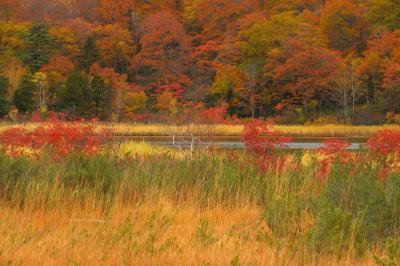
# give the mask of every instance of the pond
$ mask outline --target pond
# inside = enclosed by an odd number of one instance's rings
[[[292,139],[292,141],[282,146],[282,149],[296,150],[303,149],[318,149],[322,147],[324,140],[330,139],[327,137],[317,137],[297,137]],[[163,146],[173,146],[172,137],[166,136],[130,136],[126,137],[118,137],[118,140],[141,142],[143,141],[152,145]],[[218,136],[214,138],[214,144],[219,147],[223,149],[244,149],[244,144],[239,136]],[[350,137],[346,138],[338,138],[341,139],[346,140],[351,143],[351,146],[347,149],[352,150],[358,150],[366,143],[367,139],[358,137]],[[176,143],[183,147],[189,147],[191,143],[184,143],[177,140]],[[196,144],[196,146],[205,146],[209,144],[209,142],[205,141]]]

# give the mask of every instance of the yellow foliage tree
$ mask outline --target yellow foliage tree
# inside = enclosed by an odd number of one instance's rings
[[[163,112],[168,112],[171,114],[176,114],[177,112],[177,101],[173,94],[170,92],[168,90],[157,96],[156,108],[160,111]]]
[[[148,101],[148,98],[146,94],[142,91],[138,92],[127,92],[125,93],[124,110],[125,114],[127,117],[131,117],[139,111],[145,109]]]

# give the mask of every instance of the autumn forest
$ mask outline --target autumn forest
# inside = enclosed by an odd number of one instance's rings
[[[133,121],[159,120],[171,114],[177,115],[185,110],[221,107],[232,117],[274,117],[277,124],[301,124],[312,121],[325,120],[333,122],[365,124],[400,123],[400,2],[396,0],[338,0],[334,1],[316,0],[234,0],[27,0],[0,0],[0,117],[13,120],[38,112],[57,111],[72,117],[97,118],[104,120]]]
[[[0,0],[0,265],[180,265],[351,266],[400,265],[400,0]]]

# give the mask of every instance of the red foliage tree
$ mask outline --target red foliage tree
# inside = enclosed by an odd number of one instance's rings
[[[135,77],[140,84],[150,86],[155,86],[169,84],[176,84],[187,85],[190,81],[185,73],[189,65],[190,59],[189,55],[191,50],[189,37],[186,33],[181,22],[170,12],[166,11],[161,11],[146,17],[140,26],[139,32],[141,36],[140,43],[141,49],[139,53],[132,58],[131,66],[135,73]]]
[[[334,52],[322,47],[310,45],[295,39],[288,39],[284,44],[282,51],[277,59],[278,61],[273,72],[273,79],[276,85],[282,88],[281,95],[290,95],[290,101],[293,103],[303,105],[312,99],[316,99],[321,101],[323,97],[327,97],[334,94],[332,85],[335,79],[338,66],[340,62],[340,57]]]
[[[277,148],[291,141],[291,137],[283,137],[276,133],[273,129],[273,121],[266,122],[261,119],[257,119],[259,120],[254,120],[246,125],[244,130],[243,139],[247,152],[255,157],[256,162],[260,170],[264,172],[267,171],[270,166],[273,165],[274,160],[274,156]]]
[[[260,10],[260,1],[256,0],[239,1],[225,0],[199,0],[195,6],[196,14],[196,18],[202,26],[206,35],[211,39],[217,38],[221,36],[234,29],[237,25],[236,23],[238,19],[243,16]]]

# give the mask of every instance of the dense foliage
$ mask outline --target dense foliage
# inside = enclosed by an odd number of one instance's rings
[[[38,109],[42,111],[61,111],[70,115],[90,118],[138,120],[146,114],[178,115],[193,102],[207,108],[224,106],[229,115],[243,117],[275,116],[280,123],[302,123],[315,120],[321,116],[337,117],[338,121],[359,124],[399,123],[400,57],[400,4],[398,0],[273,1],[267,0],[232,1],[228,0],[183,0],[179,1],[109,0],[58,1],[52,0],[0,0],[0,76],[9,79],[10,86],[0,85],[1,96],[7,87],[6,97],[1,97],[0,116],[5,116],[9,106],[14,105],[10,113],[29,114]]]

